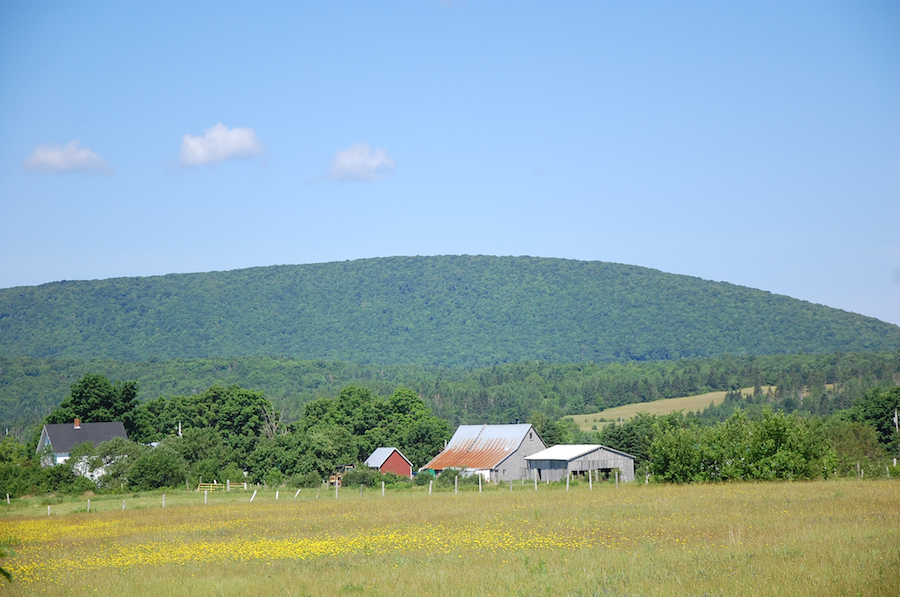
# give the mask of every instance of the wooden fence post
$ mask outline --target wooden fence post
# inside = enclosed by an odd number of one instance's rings
[[[125,511],[125,501],[123,498],[122,507],[122,511]]]
[[[7,492],[6,497],[7,505],[10,505],[10,497],[8,493]],[[896,465],[896,458],[895,460],[895,467]]]
[[[428,494],[429,496],[432,495],[432,490],[433,480],[429,480],[429,487]]]
[[[88,499],[87,502],[87,513],[90,513],[90,499]]]
[[[226,479],[226,491],[229,492],[230,492],[230,479]]]
[[[207,505],[208,497],[208,490],[204,490],[204,505]]]
[[[295,500],[298,496],[300,492],[300,489],[298,488],[296,493],[295,494],[294,498]]]
[[[252,503],[257,493],[257,489],[256,491],[255,489],[251,497],[250,502]]]
[[[381,484],[381,489],[382,495],[384,498],[385,492],[385,483],[383,480]]]
[[[478,474],[479,486],[479,493],[483,492],[482,491],[482,477],[480,473]]]
[[[619,481],[619,472],[617,469],[615,472],[615,480],[616,486],[615,484],[616,489],[618,489]]]
[[[162,506],[164,509],[165,505],[165,494],[162,494]]]
[[[454,485],[454,492],[455,494],[458,493],[458,475],[455,476]]]
[[[276,490],[276,497],[275,495],[276,502],[279,498],[279,490]]]
[[[509,489],[511,493],[513,490],[513,482],[511,478],[509,481]]]
[[[537,479],[538,473],[537,469],[535,469],[534,474],[534,489],[536,493],[538,484]]]
[[[589,490],[592,491],[593,471],[589,471],[588,475],[589,479]]]
[[[47,511],[48,516],[52,515],[51,514],[51,506],[49,505],[48,504]]]
[[[569,491],[569,489],[570,475],[567,471],[566,484],[566,491]]]

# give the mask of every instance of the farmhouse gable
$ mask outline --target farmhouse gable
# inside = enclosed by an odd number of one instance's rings
[[[122,422],[81,423],[77,418],[74,423],[62,424],[47,424],[43,426],[36,453],[41,453],[48,445],[53,453],[53,460],[42,464],[51,465],[60,464],[68,460],[71,450],[77,445],[88,442],[94,445],[119,437],[127,439],[127,434]]]

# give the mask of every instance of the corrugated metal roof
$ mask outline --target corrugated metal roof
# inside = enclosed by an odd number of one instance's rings
[[[524,458],[527,460],[549,460],[570,461],[600,449],[619,454],[632,458],[635,458],[628,454],[607,447],[602,445],[557,445]]]
[[[395,451],[412,466],[409,460],[395,447],[378,447],[366,460],[364,464],[371,468],[380,468],[392,454]]]
[[[444,451],[425,465],[422,469],[442,470],[448,468],[466,468],[480,470],[486,470],[494,468],[511,454],[516,451],[532,427],[529,423],[515,425],[463,425],[459,426]]]
[[[580,457],[604,447],[600,445],[556,445],[549,448],[526,457],[525,460],[560,460],[569,461]]]

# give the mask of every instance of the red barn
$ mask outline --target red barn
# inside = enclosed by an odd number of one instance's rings
[[[412,478],[412,464],[397,448],[391,447],[379,447],[372,454],[365,462],[368,467],[377,469],[382,473],[393,473],[399,476],[408,478]]]

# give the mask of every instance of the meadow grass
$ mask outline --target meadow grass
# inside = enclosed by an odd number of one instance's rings
[[[712,404],[718,405],[723,402],[727,391],[716,391],[697,395],[624,405],[607,409],[591,414],[573,415],[565,417],[571,419],[584,431],[589,431],[596,427],[598,431],[605,425],[620,419],[627,420],[641,412],[650,414],[661,415],[679,411],[690,412],[702,411]],[[750,387],[742,390],[744,395],[752,395],[754,388]],[[774,386],[763,386],[762,391],[766,392],[770,388],[774,390]]]
[[[92,497],[92,513],[84,512],[85,498],[52,504],[50,517],[40,499],[17,500],[25,505],[0,508],[0,537],[15,542],[16,557],[3,561],[16,582],[0,590],[8,594],[187,595],[661,595],[900,595],[900,480],[852,480],[793,483],[694,485],[593,484],[551,485],[509,485],[439,491],[429,497],[426,486],[394,491],[343,489],[336,500],[331,492],[303,489],[296,500],[293,491],[282,490],[278,502],[272,490],[261,492],[251,504],[249,492],[211,493],[205,506],[202,494],[168,490],[165,509],[157,492],[126,496],[126,511],[121,511],[121,496]]]

